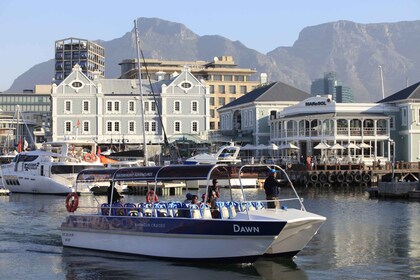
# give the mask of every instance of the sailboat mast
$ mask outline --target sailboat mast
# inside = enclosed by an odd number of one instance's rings
[[[143,162],[144,166],[147,166],[148,156],[147,157],[146,136],[145,129],[144,110],[144,106],[143,97],[142,86],[141,71],[140,52],[139,41],[137,24],[137,20],[134,20],[135,30],[136,46],[137,56],[138,78],[139,76],[139,88],[141,107],[140,105],[141,111],[142,122],[143,142],[143,148],[144,158]]]

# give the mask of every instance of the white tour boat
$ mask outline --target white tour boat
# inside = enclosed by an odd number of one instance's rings
[[[67,194],[72,192],[77,174],[82,170],[88,168],[104,168],[96,154],[96,143],[85,141],[70,140],[72,141],[52,142],[44,143],[41,149],[30,151],[21,152],[15,156],[11,163],[1,165],[1,174],[3,186],[8,189],[13,193],[55,194]],[[88,192],[87,186],[83,189],[79,188],[79,192]]]
[[[232,142],[228,143],[230,144],[220,147],[219,150],[214,154],[200,153],[185,160],[184,164],[192,165],[195,164],[219,164],[223,163],[228,164],[240,164],[241,162],[240,157],[239,159],[239,154],[241,147],[236,145]]]
[[[232,141],[227,145],[221,146],[215,154],[201,153],[189,158],[185,160],[184,164],[188,165],[205,164],[225,164],[232,165],[232,171],[239,169],[241,163],[241,159],[239,157],[241,146],[235,145]],[[223,179],[219,180],[219,185],[223,187],[230,185],[234,187],[239,187],[240,183],[237,177],[232,175],[230,179]],[[258,187],[258,180],[254,177],[249,178],[242,178],[241,182],[243,187],[248,188],[254,188]],[[190,189],[194,189],[207,184],[205,180],[189,181],[186,186]]]
[[[293,191],[293,198],[280,199],[282,208],[266,209],[267,200],[247,201],[242,187],[240,198],[234,199],[231,191],[228,198],[220,197],[216,203],[220,216],[212,219],[212,208],[203,202],[200,206],[176,201],[155,201],[152,196],[150,203],[116,203],[112,205],[102,204],[96,208],[88,207],[77,211],[79,204],[77,193],[70,193],[66,200],[66,208],[70,213],[61,226],[63,246],[140,255],[158,258],[185,261],[236,262],[252,262],[261,257],[268,256],[278,256],[291,258],[304,248],[325,221],[325,217],[307,211],[284,170],[277,166],[269,166],[263,165],[262,173],[273,167],[283,172],[287,178]],[[204,201],[208,201],[209,185],[213,179],[230,178],[229,165],[170,165],[158,167],[131,167],[116,169],[84,170],[77,176],[76,187],[81,183],[90,183],[96,181],[110,182],[114,184],[125,181],[146,182],[154,186],[154,194],[158,184],[162,182],[197,180],[208,180]],[[240,174],[245,173],[247,167],[255,171],[257,166],[242,166]]]

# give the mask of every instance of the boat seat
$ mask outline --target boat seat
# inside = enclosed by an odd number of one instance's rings
[[[181,206],[181,202],[169,202],[168,205],[168,212],[170,216],[175,217],[177,216],[178,212],[178,208],[182,207]]]
[[[205,219],[212,219],[211,210],[210,212],[210,207],[206,204],[201,204],[200,206],[200,210],[202,218]]]
[[[237,212],[241,212],[245,210],[241,208],[243,207],[242,206],[241,203],[234,201],[232,201],[234,207],[236,211]]]
[[[200,210],[198,206],[194,204],[191,204],[190,207],[190,212],[191,218],[195,219],[199,219],[201,218],[201,214]]]
[[[251,203],[252,205],[256,210],[263,209],[265,208],[265,206],[262,202],[258,201],[253,202]]]
[[[125,215],[130,216],[139,216],[139,209],[136,204],[132,203],[125,203],[124,205],[124,209]]]
[[[167,207],[166,203],[158,203],[153,205],[154,210],[153,212],[155,217],[166,217],[170,216],[168,214]]]
[[[151,217],[152,215],[152,205],[149,203],[140,203],[139,205],[140,211],[142,214],[142,216],[147,217]]]
[[[227,207],[226,207],[225,203],[221,202],[216,202],[217,207],[218,206],[220,214],[222,219],[226,219],[230,218],[229,212]]]
[[[101,214],[107,216],[109,215],[109,205],[108,203],[104,203],[102,204],[101,205]]]
[[[111,215],[116,216],[124,216],[125,214],[124,207],[121,203],[117,202],[112,204]]]
[[[226,209],[228,210],[229,218],[232,219],[236,217],[236,211],[234,203],[231,201],[225,203]]]
[[[246,206],[245,206],[248,211],[256,210],[256,207],[250,202],[246,202]]]

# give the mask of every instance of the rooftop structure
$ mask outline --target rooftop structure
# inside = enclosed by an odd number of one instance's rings
[[[72,68],[77,64],[81,67],[84,74],[91,79],[97,76],[104,79],[105,67],[105,59],[104,48],[94,42],[83,39],[73,38],[66,38],[55,42],[55,60],[54,77],[57,85],[62,81],[72,72]]]
[[[247,68],[238,68],[234,61],[232,56],[222,56],[220,57],[215,57],[213,61],[166,61],[155,59],[146,59],[142,63],[142,78],[146,80],[147,76],[145,69],[146,68],[152,80],[167,80],[172,78],[180,73],[184,67],[188,67],[193,75],[200,80],[204,80],[205,84],[209,86],[210,100],[210,130],[216,130],[220,129],[219,118],[217,109],[227,104],[249,92],[262,83],[266,83],[266,75],[262,74],[260,80],[251,80],[252,76],[257,71]],[[128,59],[121,62],[121,79],[134,79],[138,77],[137,63],[137,59]]]

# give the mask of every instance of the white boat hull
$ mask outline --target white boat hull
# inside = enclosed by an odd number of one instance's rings
[[[7,188],[13,193],[23,193],[46,194],[69,194],[72,190],[72,186],[71,184],[67,186],[60,183],[56,181],[49,177],[36,176],[29,174],[25,174],[22,176],[8,175],[4,175],[3,178],[6,182],[19,182],[19,184],[6,184]]]
[[[237,218],[233,219],[206,219],[172,218],[168,217],[160,218],[92,215],[70,215],[61,227],[63,246],[132,254],[162,258],[179,259],[195,261],[212,260],[212,261],[229,260],[249,262],[265,255],[275,255],[291,257],[297,254],[310,240],[325,220],[325,218],[305,211],[292,210],[289,216],[298,217],[308,214],[309,218],[305,220],[288,222],[273,218],[277,215],[284,215],[284,210],[256,210],[250,212],[250,220],[245,212],[238,213]]]

